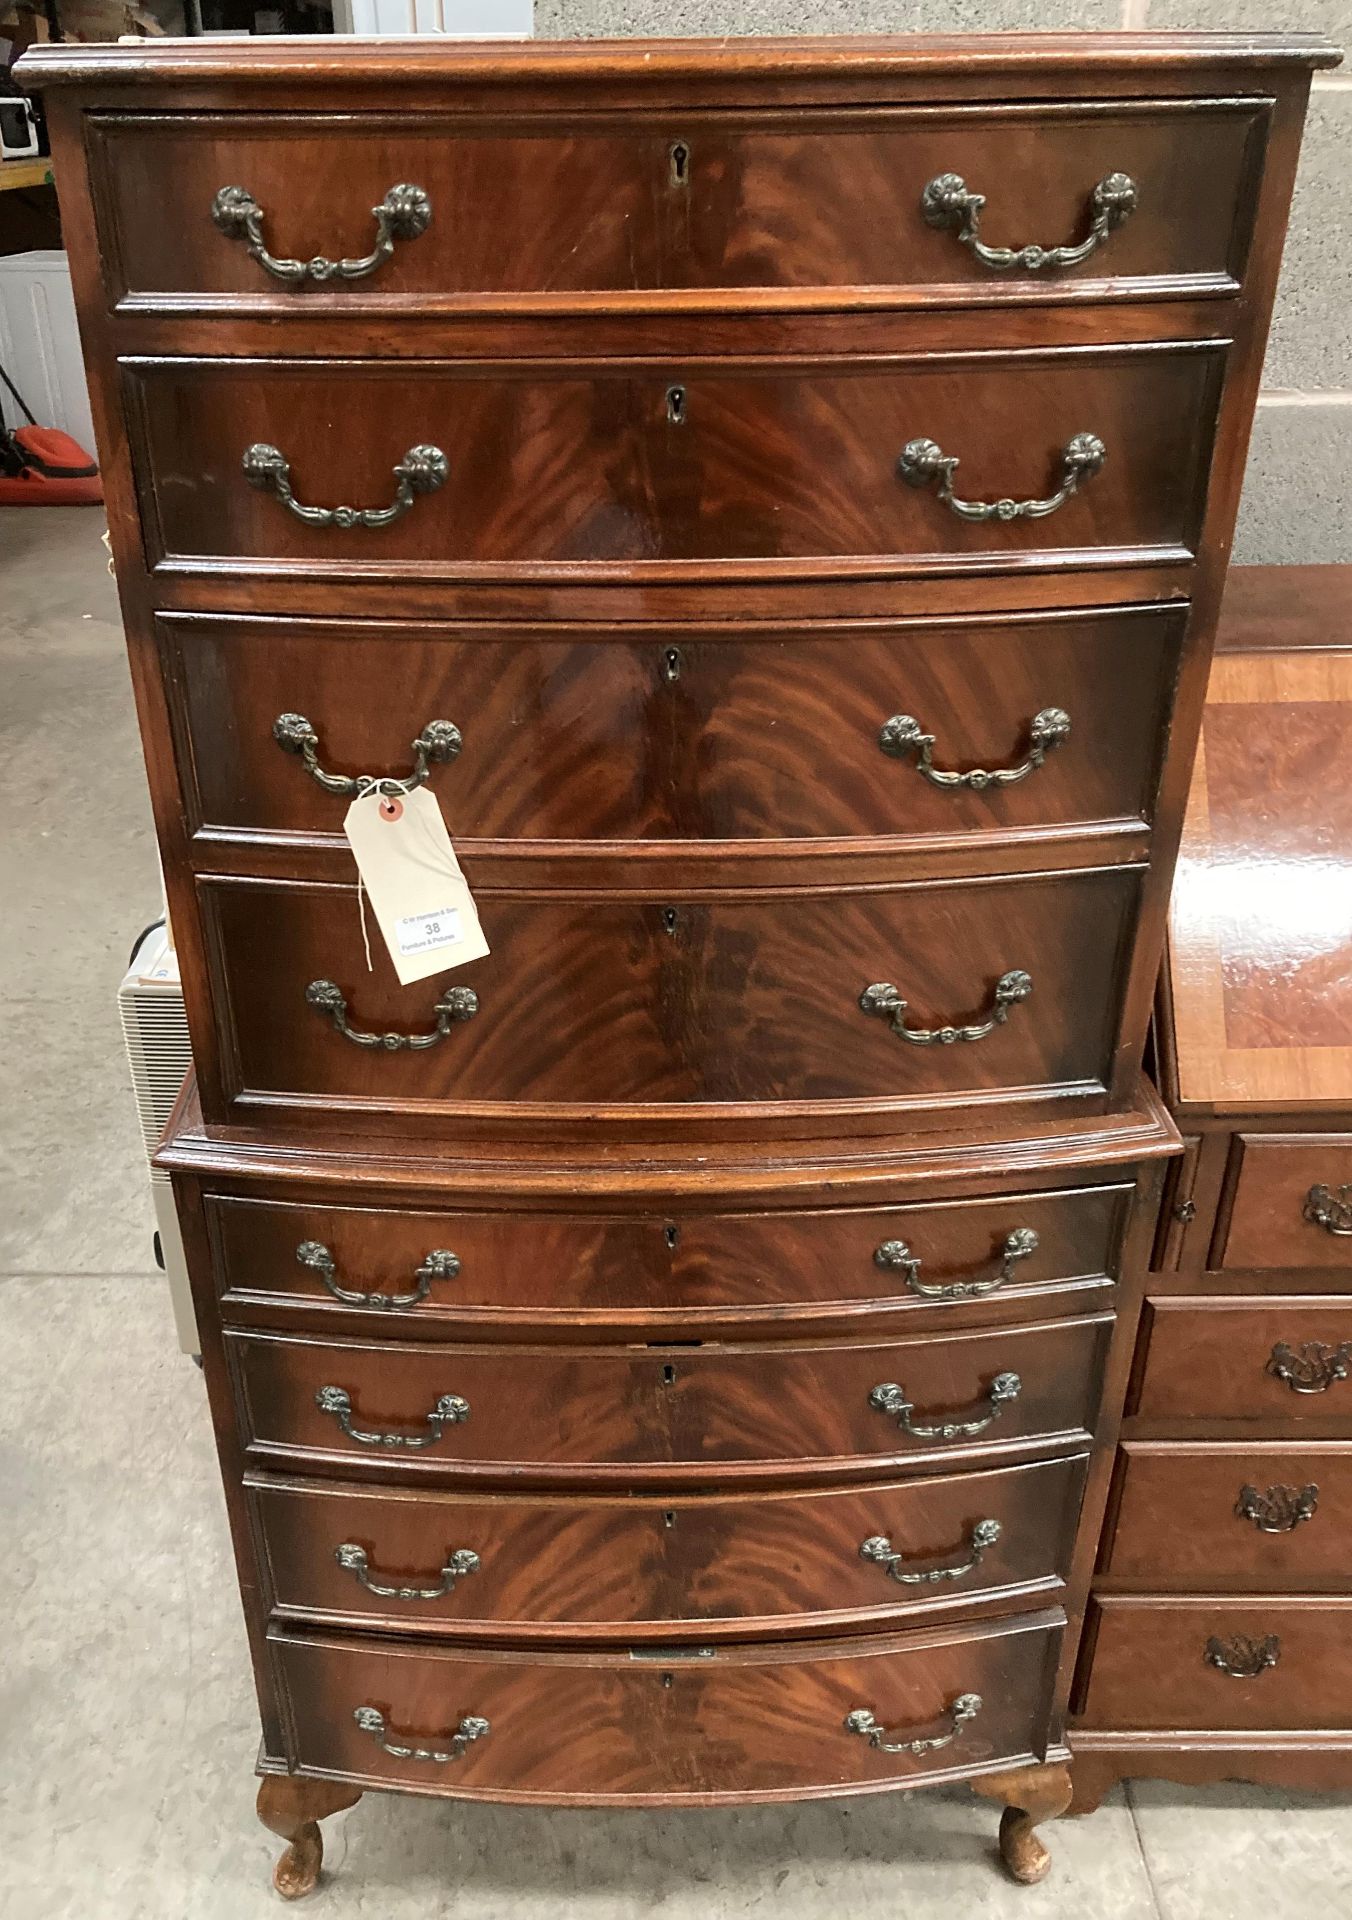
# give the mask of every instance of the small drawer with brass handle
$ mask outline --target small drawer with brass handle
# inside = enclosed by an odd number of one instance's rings
[[[243,244],[246,254],[274,279],[293,289],[309,283],[321,285],[335,281],[350,282],[368,277],[393,255],[396,241],[412,240],[425,233],[432,219],[431,201],[423,188],[407,183],[392,185],[371,212],[377,226],[373,248],[363,257],[329,258],[319,254],[306,260],[274,256],[264,240],[264,210],[248,189],[234,185],[220,187],[211,203],[211,221],[225,237]]]
[[[1232,1148],[1233,1198],[1227,1214],[1223,1208],[1220,1244],[1209,1264],[1231,1270],[1332,1270],[1345,1281],[1352,1273],[1352,1133],[1293,1134],[1240,1134]]]
[[[511,1484],[525,1467],[540,1486],[651,1485],[656,1474],[669,1489],[706,1484],[721,1466],[736,1467],[742,1479],[782,1477],[791,1465],[845,1480],[860,1467],[962,1456],[975,1462],[1031,1457],[1051,1438],[1071,1446],[1091,1429],[1111,1314],[888,1341],[790,1340],[769,1343],[547,1345],[303,1338],[287,1333],[227,1329],[251,1461],[338,1463],[350,1471],[373,1459],[390,1479],[451,1477],[458,1486]],[[855,1565],[861,1539],[890,1530],[876,1510],[840,1556]],[[992,1509],[979,1509],[946,1520],[937,1545]],[[373,1557],[398,1568],[405,1557],[372,1545]],[[889,1375],[912,1383],[906,1391],[887,1383]],[[358,1530],[339,1538],[365,1544]]]
[[[308,1624],[346,1624],[464,1638],[557,1639],[559,1632],[584,1627],[644,1644],[662,1643],[694,1626],[711,1641],[781,1635],[805,1623],[841,1631],[930,1616],[956,1591],[974,1599],[1037,1595],[1050,1604],[1062,1591],[1083,1487],[1085,1454],[915,1474],[867,1484],[764,1491],[750,1502],[732,1485],[683,1492],[499,1491],[278,1478],[265,1470],[247,1475],[249,1507],[264,1544],[272,1610],[280,1617]]]
[[[1270,1294],[1249,1296],[1161,1297],[1148,1304],[1145,1326],[1148,1343],[1133,1411],[1147,1419],[1265,1419],[1292,1426],[1352,1419],[1352,1301],[1337,1295],[1288,1297]]]
[[[691,1641],[645,1648],[510,1648],[272,1629],[270,1651],[293,1740],[286,1758],[303,1771],[463,1795],[609,1804],[734,1802],[829,1787],[835,1793],[950,1772],[956,1755],[970,1749],[986,1765],[1023,1763],[1049,1740],[1050,1695],[1065,1616],[1050,1610],[919,1631],[715,1646]]]
[[[1115,1497],[1117,1519],[1101,1565],[1114,1581],[1153,1591],[1249,1591],[1281,1584],[1287,1592],[1329,1588],[1346,1579],[1346,1541],[1352,1528],[1352,1450],[1341,1440],[1124,1441],[1120,1452]]]
[[[1138,1729],[1144,1732],[1297,1732],[1346,1728],[1352,1724],[1352,1667],[1345,1654],[1352,1631],[1352,1599],[1218,1596],[1130,1597],[1103,1594],[1090,1603],[1085,1639],[1094,1652],[1079,1716],[1084,1728]]]

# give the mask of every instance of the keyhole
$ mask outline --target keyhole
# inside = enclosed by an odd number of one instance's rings
[[[678,647],[673,646],[664,650],[662,657],[662,676],[668,684],[674,683],[680,678],[683,664],[682,654]]]
[[[690,149],[685,143],[679,141],[672,144],[669,155],[672,185],[685,188],[689,182],[689,171]]]
[[[673,1510],[665,1510],[663,1514],[663,1523],[665,1528],[670,1529],[674,1528],[676,1524],[676,1512]]]
[[[670,1363],[665,1363],[662,1369],[662,1383],[666,1386],[674,1385],[676,1378],[676,1367]]]
[[[674,1224],[669,1224],[665,1227],[664,1234],[668,1248],[674,1250],[678,1245],[680,1234],[680,1228]]]
[[[671,1689],[674,1684],[674,1678],[672,1674],[668,1672],[661,1675],[663,1689]]]
[[[664,907],[661,913],[661,922],[664,933],[669,936],[674,936],[678,930],[679,924],[679,910],[673,907]]]
[[[668,388],[666,396],[667,416],[669,423],[678,425],[686,423],[686,392],[683,386],[674,385]]]

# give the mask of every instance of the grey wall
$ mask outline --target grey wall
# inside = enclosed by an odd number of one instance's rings
[[[1352,562],[1352,73],[1316,76],[1233,558],[1248,563]],[[896,5],[884,0],[682,0],[536,0],[536,34],[542,38],[741,34],[1156,28],[1323,31],[1352,54],[1352,0],[1126,0],[928,0],[928,5]]]

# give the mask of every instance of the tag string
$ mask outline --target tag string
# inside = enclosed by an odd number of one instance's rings
[[[358,898],[360,923],[368,972],[374,972],[365,912],[365,891],[361,873],[358,868]]]

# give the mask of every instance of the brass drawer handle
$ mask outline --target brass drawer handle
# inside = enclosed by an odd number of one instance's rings
[[[436,1044],[447,1036],[453,1025],[472,1019],[478,1010],[478,998],[474,990],[462,987],[446,988],[433,1008],[436,1026],[431,1034],[376,1033],[354,1029],[348,1024],[346,999],[334,981],[315,980],[305,988],[305,1001],[323,1015],[327,1015],[338,1032],[356,1045],[388,1051],[421,1050]]]
[[[385,1753],[396,1759],[445,1764],[458,1760],[470,1744],[489,1735],[491,1730],[490,1721],[479,1716],[464,1716],[445,1750],[403,1744],[392,1739],[384,1716],[379,1709],[369,1705],[355,1708],[353,1717],[359,1727],[374,1738]]]
[[[904,1555],[892,1549],[890,1537],[873,1536],[862,1542],[860,1556],[883,1567],[890,1577],[899,1584],[926,1585],[961,1578],[979,1565],[985,1551],[999,1541],[1003,1529],[995,1519],[981,1519],[971,1528],[966,1556],[951,1564],[928,1568],[907,1568]]]
[[[306,716],[290,712],[279,715],[273,722],[272,735],[282,750],[301,757],[305,769],[328,793],[348,797],[374,792],[397,795],[413,790],[429,779],[431,763],[447,763],[459,755],[463,742],[459,728],[447,720],[430,720],[410,745],[415,760],[411,772],[406,776],[352,777],[328,773],[317,763],[318,737]]]
[[[327,1384],[316,1392],[315,1402],[320,1411],[333,1416],[344,1433],[359,1444],[387,1449],[419,1450],[437,1444],[443,1439],[446,1427],[465,1423],[470,1413],[470,1405],[463,1397],[451,1394],[441,1395],[432,1411],[424,1417],[429,1432],[408,1434],[389,1430],[364,1431],[353,1426],[352,1401],[347,1389]]]
[[[358,528],[381,529],[402,517],[412,506],[416,495],[433,493],[444,485],[450,473],[446,455],[436,446],[418,445],[409,449],[393,470],[397,483],[394,499],[388,507],[377,509],[357,509],[346,505],[330,508],[305,505],[297,501],[291,487],[289,463],[278,448],[266,443],[257,443],[246,449],[242,464],[246,480],[258,490],[273,493],[290,512],[308,525],[344,529]]]
[[[1011,1008],[1030,997],[1032,989],[1031,976],[1020,970],[1010,970],[1002,975],[995,985],[991,1014],[984,1022],[960,1026],[949,1025],[929,1030],[906,1027],[905,1018],[908,1004],[901,996],[898,988],[890,982],[872,984],[859,996],[861,1011],[889,1020],[894,1035],[916,1045],[949,1045],[959,1042],[976,1042],[988,1036],[1007,1021]]]
[[[1043,765],[1048,752],[1070,736],[1071,721],[1066,711],[1051,706],[1036,713],[1029,728],[1029,748],[1023,760],[1013,766],[992,771],[977,768],[965,773],[934,768],[933,757],[936,736],[925,733],[913,715],[894,715],[882,727],[879,737],[880,750],[892,758],[905,761],[914,751],[916,770],[932,784],[942,788],[963,788],[976,791],[1017,784]]]
[[[1312,1519],[1317,1509],[1318,1485],[1311,1483],[1299,1488],[1288,1485],[1270,1485],[1264,1494],[1256,1486],[1246,1485],[1241,1488],[1234,1510],[1236,1517],[1252,1522],[1258,1531],[1270,1534],[1290,1533],[1299,1525]]]
[[[1297,1351],[1283,1341],[1275,1345],[1265,1367],[1267,1373],[1283,1381],[1296,1393],[1311,1394],[1326,1392],[1335,1382],[1347,1379],[1352,1358],[1352,1340],[1334,1347],[1324,1342],[1306,1342]]]
[[[1280,1656],[1280,1642],[1278,1636],[1269,1634],[1259,1639],[1237,1634],[1226,1638],[1214,1636],[1207,1639],[1204,1654],[1204,1662],[1231,1677],[1241,1679],[1254,1679],[1277,1664]]]
[[[479,1554],[469,1549],[453,1550],[441,1571],[439,1584],[433,1587],[421,1587],[380,1584],[371,1574],[366,1552],[359,1544],[345,1543],[336,1548],[335,1558],[339,1566],[350,1572],[367,1591],[380,1598],[430,1602],[452,1594],[457,1580],[477,1572],[481,1564]]]
[[[981,1697],[973,1692],[957,1695],[948,1711],[948,1726],[944,1732],[898,1740],[888,1740],[886,1730],[869,1708],[857,1708],[847,1714],[844,1724],[848,1732],[867,1738],[871,1747],[883,1753],[921,1755],[948,1746],[959,1736],[965,1726],[979,1714],[983,1705]]]
[[[1309,1189],[1302,1211],[1304,1220],[1319,1226],[1332,1235],[1342,1237],[1352,1236],[1352,1184],[1343,1184],[1335,1195],[1327,1185],[1315,1185]]]
[[[906,1242],[899,1240],[884,1241],[875,1249],[874,1262],[881,1268],[902,1270],[908,1290],[927,1298],[954,1299],[981,1297],[999,1288],[1013,1278],[1016,1263],[1034,1253],[1039,1245],[1039,1235],[1030,1228],[1017,1228],[1006,1236],[1000,1268],[996,1273],[984,1279],[935,1284],[925,1283],[919,1278],[922,1260],[911,1253]]]
[[[966,500],[956,495],[952,484],[960,459],[945,455],[935,442],[926,438],[913,439],[904,447],[899,462],[899,474],[907,484],[920,489],[938,481],[937,497],[955,513],[966,520],[983,522],[1045,517],[1064,505],[1082,485],[1100,471],[1107,457],[1103,441],[1092,432],[1077,433],[1062,450],[1060,486],[1051,496],[1018,500],[1005,498],[989,502]]]
[[[1021,1378],[1016,1372],[1002,1372],[993,1379],[986,1398],[987,1412],[967,1421],[937,1421],[926,1423],[915,1418],[915,1403],[907,1399],[902,1387],[894,1383],[881,1383],[871,1390],[868,1401],[874,1409],[895,1417],[900,1428],[916,1437],[950,1440],[979,1434],[999,1418],[1006,1405],[1017,1399],[1021,1391]]]
[[[332,260],[320,255],[305,261],[274,256],[268,251],[262,234],[264,211],[248,189],[238,186],[222,187],[213,198],[211,220],[224,236],[243,242],[247,253],[275,278],[295,287],[309,280],[320,284],[335,280],[354,280],[371,274],[392,255],[395,241],[414,239],[426,231],[432,216],[431,200],[421,187],[403,183],[391,187],[380,204],[370,210],[376,222],[376,244],[365,257]]]
[[[380,1310],[406,1310],[416,1306],[427,1297],[433,1279],[454,1279],[462,1269],[459,1257],[452,1251],[440,1249],[429,1252],[415,1272],[416,1289],[406,1293],[390,1295],[377,1290],[365,1291],[342,1288],[336,1281],[336,1263],[329,1249],[321,1243],[305,1240],[297,1246],[295,1257],[301,1265],[318,1274],[324,1285],[333,1297],[345,1305]]]
[[[1033,244],[1018,248],[995,248],[982,241],[979,234],[980,215],[986,203],[985,196],[969,190],[961,175],[949,172],[933,178],[923,190],[921,205],[925,223],[938,230],[950,229],[985,267],[998,272],[1018,268],[1033,272],[1077,265],[1092,255],[1129,217],[1137,205],[1137,188],[1131,178],[1122,172],[1111,172],[1095,185],[1090,199],[1091,223],[1089,232],[1080,243],[1046,248]]]

